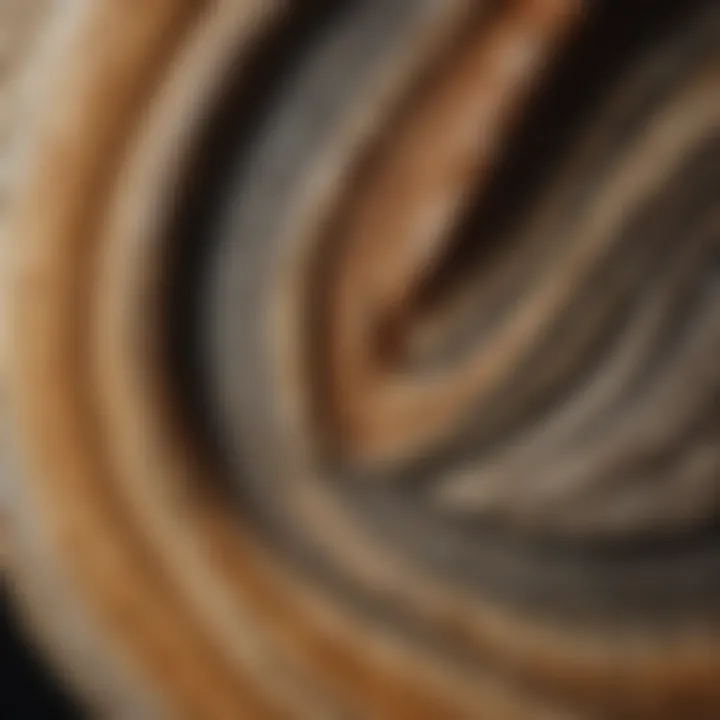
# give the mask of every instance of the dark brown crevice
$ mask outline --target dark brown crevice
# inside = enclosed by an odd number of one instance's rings
[[[398,363],[407,357],[406,340],[414,326],[421,325],[438,312],[451,316],[463,288],[492,273],[498,261],[510,251],[548,183],[562,168],[582,132],[598,111],[603,99],[603,91],[618,81],[626,67],[643,54],[644,50],[675,25],[680,25],[708,0],[691,0],[687,2],[635,0],[627,3],[603,3],[590,11],[584,23],[546,75],[545,81],[533,94],[525,111],[503,146],[507,150],[497,163],[490,184],[484,183],[482,190],[459,218],[442,261],[423,280],[414,293],[411,305],[403,309],[402,316],[390,318],[381,324],[382,347],[389,360]]]

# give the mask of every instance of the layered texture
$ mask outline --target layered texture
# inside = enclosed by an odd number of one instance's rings
[[[92,705],[119,716],[476,718],[712,717],[720,710],[718,617],[720,569],[716,503],[720,476],[720,294],[720,12],[709,2],[588,6],[575,0],[316,2],[154,0],[129,10],[121,0],[70,1],[59,15],[35,89],[48,111],[31,137],[32,152],[13,214],[10,384],[18,469],[14,476],[12,575],[28,617],[56,663]]]

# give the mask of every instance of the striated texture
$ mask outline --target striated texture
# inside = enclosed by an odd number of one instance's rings
[[[12,240],[7,231],[7,217],[13,201],[13,191],[19,172],[19,159],[25,127],[29,118],[28,100],[24,89],[30,75],[34,57],[39,47],[45,20],[52,6],[52,0],[0,0],[0,388],[3,404],[5,393],[5,369],[7,353],[6,302],[5,292]],[[4,437],[0,443],[0,518],[4,518],[10,488],[6,478],[11,471],[8,453],[4,447],[7,443],[5,421],[3,416],[2,423]],[[0,519],[0,544],[3,554],[5,547],[5,531],[4,520]]]
[[[295,3],[265,0],[68,0],[53,15],[56,32],[37,77],[38,126],[12,218],[10,385],[12,428],[20,462],[13,479],[11,575],[28,616],[63,674],[104,716],[213,718],[715,718],[720,712],[718,489],[720,481],[720,294],[720,11],[712,1],[588,5],[577,0],[401,0]]]
[[[0,5],[0,276],[4,278],[7,266],[7,245],[11,242],[7,237],[5,226],[7,213],[12,200],[13,187],[18,168],[18,147],[21,143],[24,126],[28,119],[27,101],[23,90],[44,24],[52,4],[51,0],[1,0]],[[6,352],[6,331],[3,311],[0,321],[0,366],[4,367]],[[6,283],[0,279],[0,287],[4,287]]]

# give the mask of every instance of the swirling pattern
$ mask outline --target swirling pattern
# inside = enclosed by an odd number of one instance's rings
[[[132,8],[117,0],[68,4],[38,92],[47,108],[12,227],[18,239],[12,281],[12,401],[19,452],[13,571],[34,623],[70,679],[96,708],[126,716],[253,717],[712,717],[719,705],[717,500],[720,463],[718,251],[720,247],[720,12],[710,3],[637,5],[636,14],[564,0],[509,0],[497,4],[423,0],[294,4],[261,0],[155,0]]]

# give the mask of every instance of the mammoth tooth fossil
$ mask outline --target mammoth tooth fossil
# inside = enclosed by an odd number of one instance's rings
[[[22,119],[0,142],[0,166],[10,168],[2,201],[5,428],[3,491],[4,570],[23,629],[61,680],[93,715],[129,718],[714,718],[720,716],[718,489],[720,476],[720,7],[709,1],[590,4],[575,0],[384,0],[300,3],[280,0],[70,0],[60,3],[0,0],[1,22],[18,33],[0,103]]]

